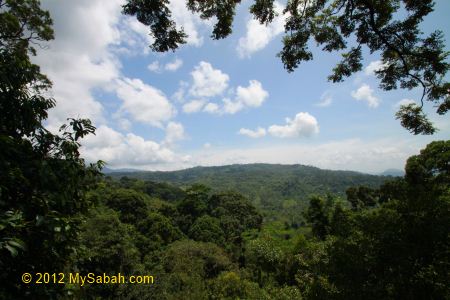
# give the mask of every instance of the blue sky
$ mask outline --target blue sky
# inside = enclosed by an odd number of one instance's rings
[[[406,158],[416,153],[432,140],[449,139],[450,123],[448,116],[441,117],[435,114],[429,102],[426,109],[440,131],[432,137],[413,136],[400,126],[394,115],[400,102],[417,101],[421,94],[421,90],[384,92],[378,88],[378,81],[372,74],[379,58],[376,54],[364,53],[364,70],[338,84],[328,83],[327,78],[340,55],[322,52],[311,42],[315,60],[302,64],[294,73],[287,73],[276,54],[280,51],[284,19],[281,14],[269,27],[260,26],[247,12],[251,1],[243,1],[237,12],[232,35],[224,40],[214,41],[209,38],[213,23],[187,13],[182,0],[170,1],[174,19],[189,33],[188,43],[174,53],[152,53],[147,46],[152,42],[145,27],[132,18],[121,15],[122,0],[102,0],[58,1],[44,0],[43,4],[54,20],[55,38],[46,49],[40,50],[35,60],[54,83],[53,94],[57,102],[57,107],[51,110],[46,126],[54,131],[69,117],[86,117],[92,119],[97,128],[97,134],[83,141],[82,153],[88,161],[105,160],[110,168],[132,168],[148,170],[171,170],[200,165],[217,165],[261,162],[290,164],[297,163],[317,166],[322,168],[354,170],[376,174],[388,168],[403,168]],[[426,18],[422,28],[425,33],[438,29],[445,31],[447,50],[450,41],[449,1],[439,0],[436,4],[435,11]],[[276,5],[282,10],[282,1]]]

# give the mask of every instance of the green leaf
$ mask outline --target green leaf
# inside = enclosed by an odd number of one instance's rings
[[[18,252],[16,248],[7,244],[6,243],[5,247],[11,254],[14,257],[18,255]]]
[[[9,244],[17,248],[24,250],[25,248],[25,244],[20,240],[16,239],[14,240],[8,241],[8,245]]]

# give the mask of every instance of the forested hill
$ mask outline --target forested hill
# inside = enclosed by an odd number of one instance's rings
[[[124,177],[161,182],[167,182],[179,186],[187,186],[196,183],[201,183],[210,187],[215,191],[234,190],[246,195],[256,203],[265,206],[270,203],[276,202],[287,199],[305,200],[312,194],[322,194],[331,193],[343,196],[346,189],[352,186],[365,185],[371,187],[377,187],[389,177],[371,175],[350,171],[341,171],[325,170],[310,166],[298,165],[252,164],[234,165],[211,167],[196,167],[184,170],[165,172],[115,172],[106,174],[117,179]]]

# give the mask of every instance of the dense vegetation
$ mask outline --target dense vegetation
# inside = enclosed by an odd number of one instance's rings
[[[132,178],[163,183],[171,183],[179,187],[184,187],[194,184],[204,184],[216,192],[229,191],[236,191],[247,197],[267,217],[278,220],[283,216],[287,217],[293,213],[293,209],[298,212],[307,206],[308,197],[314,194],[321,195],[332,194],[344,198],[346,189],[352,186],[364,185],[373,188],[379,187],[388,177],[376,176],[348,171],[341,171],[323,170],[312,166],[292,165],[250,164],[247,165],[234,165],[215,167],[199,167],[177,171],[167,172],[115,172],[106,174],[116,179],[124,177],[122,181]]]
[[[236,193],[215,193],[203,185],[194,185],[184,190],[167,184],[126,179],[105,181],[89,195],[100,204],[90,214],[83,228],[80,241],[83,249],[77,261],[81,271],[151,273],[157,277],[156,284],[149,286],[119,286],[109,289],[90,286],[82,290],[84,296],[123,297],[130,299],[378,299],[450,299],[449,275],[450,259],[450,238],[448,234],[450,223],[450,141],[432,142],[418,155],[408,158],[405,177],[393,179],[374,189],[364,186],[347,188],[346,200],[331,196],[312,196],[304,213],[307,225],[290,231],[285,226],[277,227],[275,223],[264,224],[262,217],[246,198]]]
[[[91,204],[85,196],[87,191],[95,186],[99,173],[100,163],[87,166],[79,153],[80,139],[95,131],[89,120],[69,119],[69,125],[62,126],[59,135],[50,132],[41,124],[47,117],[47,110],[55,106],[55,101],[48,97],[51,83],[40,71],[39,67],[31,62],[30,56],[35,54],[35,47],[42,41],[47,41],[53,38],[52,22],[47,12],[40,9],[38,1],[29,1],[0,1],[0,263],[1,299],[20,299],[26,296],[34,298],[47,298],[62,292],[64,286],[58,285],[43,287],[32,285],[24,286],[20,279],[21,274],[35,270],[62,271],[67,265],[69,256],[75,252],[78,247],[77,239],[81,215],[86,212]]]
[[[345,199],[330,194],[309,196],[307,209],[293,208],[306,223],[271,222],[263,217],[247,198],[235,192],[215,192],[201,184],[180,188],[169,184],[125,178],[118,180],[106,178],[87,194],[87,201],[95,204],[84,217],[77,238],[76,250],[65,263],[64,272],[77,271],[81,273],[151,275],[155,276],[155,284],[96,285],[67,285],[58,292],[45,285],[36,286],[32,292],[46,293],[49,298],[57,296],[81,299],[109,298],[136,299],[393,299],[449,299],[450,239],[448,233],[450,222],[450,141],[432,142],[419,154],[408,159],[405,178],[392,178],[376,189],[363,186],[347,188]],[[19,287],[14,295],[26,295],[27,291]],[[11,297],[11,290],[2,290],[2,296]]]

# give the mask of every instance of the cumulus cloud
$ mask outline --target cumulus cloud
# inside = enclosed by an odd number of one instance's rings
[[[183,125],[181,123],[173,122],[169,122],[166,128],[166,136],[164,142],[164,143],[168,145],[172,145],[176,142],[181,140],[185,138],[185,133]]]
[[[133,79],[126,78],[118,81],[116,91],[117,95],[123,102],[120,111],[123,112],[129,113],[133,119],[142,123],[146,123],[155,126],[161,127],[163,123],[171,119],[175,115],[176,111],[164,94],[164,93],[154,87],[146,84],[139,79]]]
[[[183,64],[183,61],[181,59],[177,58],[176,57],[173,61],[166,64],[165,63],[164,69],[168,71],[175,71],[179,69]]]
[[[192,86],[190,90],[191,95],[199,97],[209,97],[216,96],[222,94],[224,90],[228,87],[229,76],[218,69],[214,69],[210,63],[203,61],[201,61],[194,69],[191,73],[192,78],[193,82]]]
[[[172,166],[185,164],[189,157],[176,155],[171,148],[176,142],[185,136],[182,124],[171,121],[177,112],[162,91],[137,79],[126,78],[121,72],[120,55],[129,54],[144,53],[152,41],[148,28],[132,17],[122,16],[121,11],[125,0],[82,0],[76,1],[62,0],[58,1],[42,0],[42,7],[49,11],[54,22],[55,40],[48,42],[48,49],[38,49],[38,55],[32,59],[53,82],[52,96],[58,101],[56,107],[50,110],[47,128],[55,130],[70,117],[90,118],[97,128],[96,135],[91,135],[82,141],[82,151],[88,161],[104,160],[114,167],[125,167],[138,166],[144,168],[166,168],[168,164]],[[165,130],[166,136],[162,142],[151,141],[132,133],[124,134],[105,125],[109,120],[115,122],[118,128],[126,132],[132,128],[132,120],[160,127]],[[112,99],[107,108],[121,107],[115,112],[108,112],[95,96],[104,92],[115,93],[121,102]],[[182,60],[176,59],[158,67],[168,71],[174,71],[182,65]]]
[[[121,44],[115,49],[120,53],[135,55],[140,54],[148,55],[150,53],[150,49],[149,45],[153,44],[154,40],[150,33],[150,29],[146,26],[138,21],[135,17],[126,16],[121,19],[120,25],[121,39]],[[209,28],[210,24],[209,20],[203,20],[197,15],[192,13],[186,8],[186,4],[184,0],[171,0],[168,5],[172,13],[172,17],[177,25],[178,30],[179,29],[183,28],[188,35],[187,40],[186,38],[187,45],[197,47],[201,46],[203,42],[203,38],[201,32],[202,28]],[[124,0],[120,0],[121,4],[123,4]]]
[[[83,142],[82,153],[85,158],[89,161],[95,161],[99,159],[106,161],[109,166],[117,168],[128,167],[145,167],[150,169],[183,160],[183,158],[178,156],[169,148],[156,142],[150,140],[146,140],[141,137],[131,133],[125,135],[103,125],[97,128],[95,136],[91,135],[86,137]],[[176,138],[179,133],[175,133]]]
[[[189,87],[188,95],[198,98],[183,105],[183,111],[186,113],[192,113],[202,111],[214,114],[233,114],[247,107],[260,107],[270,94],[265,90],[260,82],[256,80],[250,80],[247,87],[239,86],[235,89],[231,87],[228,92],[228,97],[222,99],[221,105],[210,101],[210,98],[221,96],[228,87],[229,76],[220,70],[215,68],[208,62],[202,61],[191,71],[192,83],[189,85],[184,82],[180,83],[180,88],[174,95],[174,99],[180,100],[184,98],[186,93],[186,89]]]
[[[381,60],[377,60],[370,63],[364,70],[365,74],[368,75],[374,75],[376,70],[377,71],[382,69],[385,67],[385,63],[384,65]]]
[[[403,99],[397,102],[394,106],[394,107],[398,108],[402,106],[405,106],[411,104],[415,104],[416,102],[414,100],[405,98],[406,99]]]
[[[186,90],[189,86],[189,84],[188,83],[184,81],[180,81],[178,90],[172,95],[172,98],[176,101],[180,103],[183,103],[185,99]]]
[[[381,101],[380,99],[373,95],[374,91],[368,84],[363,84],[358,90],[354,91],[351,92],[351,96],[357,100],[359,101],[363,101],[367,102],[367,103],[370,108],[374,108],[378,107]]]
[[[227,98],[223,98],[223,107],[221,113],[229,114],[233,114],[247,107],[260,107],[269,95],[267,91],[263,89],[262,85],[259,81],[255,80],[250,80],[249,85],[246,87],[239,86],[236,90],[236,95],[234,100]]]
[[[238,134],[247,136],[253,138],[258,138],[263,137],[266,135],[266,131],[264,128],[260,127],[259,126],[256,130],[252,130],[244,128],[241,128],[238,133]]]
[[[204,100],[193,100],[189,102],[188,102],[183,105],[183,112],[188,113],[194,113],[200,111],[204,106],[206,101]]]
[[[215,103],[209,103],[204,107],[203,111],[209,113],[216,114],[214,113],[219,113],[219,105],[218,105]]]
[[[148,27],[137,21],[135,17],[122,16],[121,11],[124,0],[105,1],[101,0],[58,1],[42,0],[43,8],[49,10],[54,22],[55,39],[49,43],[49,49],[41,50],[35,60],[54,83],[52,92],[57,104],[55,108],[50,110],[47,127],[51,129],[57,128],[71,116],[90,118],[96,125],[106,123],[105,111],[101,103],[94,95],[93,91],[103,90],[109,92],[119,89],[117,93],[124,102],[120,112],[127,111],[136,120],[161,127],[161,121],[168,121],[174,114],[174,110],[161,91],[149,86],[137,92],[142,82],[131,81],[121,75],[120,55],[126,54],[147,53],[153,39],[150,35]],[[188,44],[197,46],[201,44],[201,37],[198,30],[201,26],[208,27],[209,23],[187,11],[184,0],[172,0],[169,5],[172,10],[172,14],[179,27],[183,27],[190,36]],[[201,94],[215,93],[217,87],[220,91],[223,85],[227,85],[228,75],[212,71],[210,75],[218,86],[196,85],[197,91]],[[180,59],[176,58],[163,65],[156,61],[147,67],[152,71],[174,71],[180,68],[184,62]],[[130,128],[130,124],[122,122],[121,128]],[[131,99],[128,95],[133,93],[138,96],[136,100]],[[156,108],[154,115],[149,112],[150,108]],[[145,94],[153,96],[144,101]],[[184,92],[175,96],[180,98],[184,96]],[[132,108],[131,104],[137,104],[136,109]],[[138,111],[144,109],[143,113]],[[156,116],[161,113],[161,117]]]
[[[175,58],[174,60],[163,65],[161,65],[159,61],[155,61],[149,64],[147,67],[150,71],[157,73],[161,73],[164,70],[173,72],[177,70],[182,66],[183,62],[181,59]]]
[[[316,106],[321,107],[328,107],[332,104],[333,100],[332,96],[327,93],[323,93],[320,99],[320,100],[316,105]]]
[[[100,0],[64,1],[54,1],[46,0],[42,2],[43,8],[50,11],[54,23],[55,39],[48,44],[48,49],[39,49],[37,56],[33,58],[43,71],[53,82],[53,95],[57,102],[57,106],[49,111],[48,128],[52,130],[59,127],[69,117],[82,117],[89,118],[95,122],[103,121],[103,107],[92,95],[92,89],[107,89],[112,81],[119,76],[120,64],[110,52],[108,46],[117,44],[120,34],[117,24],[120,17],[121,0],[114,0],[105,2]]]
[[[308,137],[318,133],[319,129],[318,123],[315,117],[306,112],[301,112],[296,115],[294,119],[286,118],[286,125],[273,125],[268,128],[268,132],[273,136],[281,138],[304,137]]]
[[[232,100],[228,98],[224,98],[223,101],[223,108],[222,113],[233,114],[243,109],[244,107],[243,103],[239,101],[232,101]]]
[[[273,39],[284,31],[284,26],[286,17],[283,13],[283,5],[276,1],[274,3],[276,13],[279,15],[274,18],[273,22],[266,26],[261,24],[258,20],[252,19],[249,20],[246,25],[246,35],[239,39],[237,50],[239,57],[243,58],[249,57],[254,53],[266,47],[269,43]]]
[[[161,69],[160,65],[158,61],[155,61],[151,63],[147,66],[148,70],[152,71],[153,72],[160,72],[161,70]]]
[[[131,127],[132,127],[132,123],[127,119],[123,118],[121,118],[118,120],[118,124],[121,129],[125,131],[130,131]]]
[[[258,107],[262,105],[262,104],[269,95],[267,91],[263,89],[261,83],[256,80],[250,80],[248,87],[244,87],[238,86],[236,93],[236,101],[243,103],[245,106],[254,107]]]
[[[120,36],[120,40],[114,48],[114,52],[120,54],[124,54],[132,56],[137,55],[147,55],[150,53],[150,49],[149,45],[153,44],[154,38],[150,34],[149,28],[143,24],[138,21],[135,17],[131,16],[122,16],[119,21],[117,26],[119,30]]]
[[[202,28],[209,28],[211,23],[207,20],[202,20],[197,14],[193,14],[187,9],[185,0],[171,0],[168,5],[169,9],[171,10],[172,16],[177,25],[178,29],[183,28],[188,35],[186,41],[188,45],[194,46],[198,47],[202,45],[203,39],[200,32]]]

